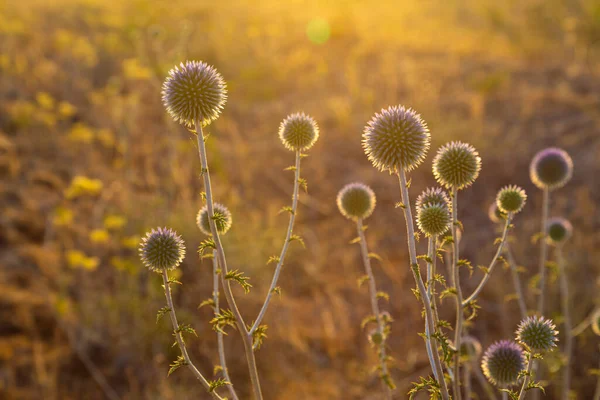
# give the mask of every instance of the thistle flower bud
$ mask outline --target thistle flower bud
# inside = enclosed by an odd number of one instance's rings
[[[498,386],[504,386],[513,385],[517,383],[519,379],[519,373],[525,369],[525,357],[522,349],[517,343],[507,340],[502,340],[491,345],[486,351],[482,360],[482,369],[484,374],[491,383]]]
[[[376,205],[376,198],[374,193],[370,187],[361,183],[350,183],[343,187],[339,192],[337,198],[337,204],[340,211],[346,218],[353,219],[365,219],[371,215]]]
[[[453,187],[459,190],[469,186],[475,181],[478,176],[481,169],[481,159],[478,153],[472,145],[461,142],[451,142],[441,147],[438,151],[433,161],[433,172],[436,179],[439,184],[449,189]]]
[[[368,337],[369,343],[373,345],[379,345],[383,342],[384,338],[384,336],[379,332],[375,329],[374,329],[369,332]]]
[[[461,358],[472,362],[478,359],[481,355],[482,351],[482,347],[479,341],[475,338],[471,336],[464,336],[461,341]]]
[[[157,228],[147,233],[145,237],[141,240],[139,251],[140,257],[144,265],[151,270],[161,273],[163,269],[174,269],[181,263],[185,256],[185,246],[181,237],[173,230],[165,228]]]
[[[176,121],[191,128],[197,120],[201,125],[207,125],[217,119],[226,101],[226,84],[222,77],[215,68],[203,62],[195,61],[187,61],[170,70],[162,88],[162,101],[169,115]]]
[[[554,245],[560,245],[567,241],[572,235],[573,228],[570,222],[564,218],[559,217],[555,217],[548,220],[547,233],[547,238],[550,243]]]
[[[490,206],[488,210],[488,216],[493,223],[498,223],[503,222],[506,218],[507,217],[506,213],[499,209],[496,201],[494,201]]]
[[[514,214],[520,212],[523,208],[525,204],[527,197],[525,191],[521,188],[515,185],[510,185],[503,188],[498,192],[496,202],[499,210],[505,213],[512,213]]]
[[[598,308],[593,314],[591,318],[591,324],[592,330],[596,335],[600,336],[600,308]]]
[[[450,210],[451,206],[450,201],[446,193],[440,188],[428,188],[420,195],[418,197],[416,201],[416,208],[417,210],[427,205],[436,204],[445,204]]]
[[[287,149],[293,151],[303,151],[307,150],[313,146],[319,137],[319,129],[315,120],[311,117],[303,113],[296,113],[290,115],[284,119],[280,125],[279,134],[280,139]]]
[[[542,351],[546,351],[551,349],[556,346],[558,331],[556,331],[555,326],[551,320],[546,319],[542,317],[535,316],[524,319],[519,325],[516,333],[518,342],[528,347],[533,350]]]
[[[539,188],[553,190],[562,187],[571,179],[573,171],[573,162],[568,153],[561,149],[557,148],[547,148],[537,153],[530,164],[530,176],[533,183]]]
[[[438,203],[434,203],[432,204],[423,206],[417,210],[417,224],[420,230],[428,237],[441,235],[447,231],[450,225],[451,219],[450,213],[446,204]]]
[[[214,203],[213,208],[213,217],[217,230],[220,235],[226,234],[232,225],[232,216],[227,207],[219,203]],[[202,232],[207,235],[211,235],[211,230],[209,220],[208,206],[205,206],[198,212],[196,220],[197,225]]]
[[[426,123],[422,120],[421,116],[411,109],[400,105],[384,109],[374,115],[365,128],[363,134],[362,146],[368,158],[378,170],[395,173],[402,169],[409,171],[415,168],[424,161],[427,152],[430,146],[430,133]]]

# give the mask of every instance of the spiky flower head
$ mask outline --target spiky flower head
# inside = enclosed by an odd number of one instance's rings
[[[482,347],[479,341],[475,338],[467,335],[462,338],[461,343],[461,358],[472,362],[478,359],[481,355],[482,351]]]
[[[398,105],[384,109],[374,115],[365,128],[362,137],[362,146],[368,158],[378,170],[395,173],[402,169],[409,171],[415,168],[424,161],[427,152],[430,146],[431,136],[426,123],[413,109]]]
[[[500,210],[505,213],[511,213],[515,214],[521,211],[526,203],[527,197],[525,191],[521,188],[515,185],[511,185],[503,187],[498,193],[496,200],[497,205]]]
[[[533,183],[539,188],[553,190],[562,187],[571,179],[573,171],[573,161],[567,152],[558,148],[547,148],[537,153],[534,157],[530,165],[530,177]]]
[[[224,80],[214,67],[200,61],[187,61],[170,70],[162,88],[162,101],[169,115],[176,121],[189,127],[193,126],[197,121],[203,125],[207,125],[217,119],[225,104],[227,97],[226,84]]]
[[[493,223],[499,223],[505,220],[507,216],[506,213],[499,209],[496,201],[494,201],[490,206],[488,210],[488,216]]]
[[[564,218],[559,217],[555,217],[548,220],[547,233],[547,237],[549,242],[554,245],[560,245],[567,241],[572,235],[573,228],[570,222]]]
[[[435,177],[439,184],[449,189],[455,186],[457,190],[462,189],[471,185],[477,178],[481,169],[481,159],[474,147],[469,144],[461,142],[450,142],[441,147],[438,151],[433,161],[433,172]]]
[[[507,340],[503,340],[493,343],[486,351],[482,360],[482,369],[484,374],[491,383],[497,386],[507,386],[517,384],[520,372],[524,370],[525,366],[525,359],[523,349],[515,342]]]
[[[139,251],[140,257],[144,265],[153,271],[160,272],[164,269],[174,269],[181,263],[185,256],[185,246],[183,240],[176,232],[171,229],[163,228],[159,228],[149,231],[140,243]]]
[[[600,308],[599,308],[593,313],[592,317],[591,324],[593,332],[597,335],[600,336]]]
[[[553,322],[543,317],[534,316],[532,317],[528,317],[522,321],[519,325],[516,333],[518,342],[528,347],[533,350],[542,351],[546,351],[555,347],[558,340],[558,332]]]
[[[428,237],[441,235],[447,231],[450,225],[451,219],[450,213],[446,203],[434,203],[423,206],[417,210],[417,224],[420,230]]]
[[[337,204],[340,211],[344,216],[350,219],[365,219],[371,215],[376,205],[376,198],[372,189],[368,186],[361,183],[350,183],[343,187],[339,192],[337,198]]]
[[[449,210],[451,206],[450,201],[446,193],[440,188],[435,188],[429,188],[425,190],[422,194],[417,197],[416,204],[416,208],[417,210],[427,205],[436,204],[446,204]]]
[[[218,233],[221,235],[225,234],[232,227],[232,216],[227,207],[219,203],[214,203],[213,208],[213,217]],[[211,235],[211,230],[209,220],[209,216],[208,207],[205,205],[198,213],[196,219],[197,225],[202,232],[207,235]]]
[[[319,129],[315,120],[311,117],[303,113],[296,113],[288,116],[281,122],[278,133],[281,141],[288,150],[295,151],[303,151],[307,150],[313,146],[319,137]]]

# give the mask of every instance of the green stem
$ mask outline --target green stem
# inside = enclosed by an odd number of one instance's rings
[[[427,263],[427,277],[426,284],[428,297],[432,306],[434,326],[437,326],[438,317],[437,314],[437,308],[435,298],[433,295],[434,283],[433,279],[435,272],[435,261],[436,263],[435,244],[436,238],[433,236],[428,239],[428,256],[431,261]],[[432,350],[430,341],[426,341],[426,347],[429,359],[433,359],[433,351],[437,351],[437,348]],[[425,332],[426,336],[430,336],[429,324],[425,323]],[[436,380],[440,381],[443,377],[438,376],[436,370],[434,370],[434,375]]]
[[[510,268],[514,287],[517,298],[522,319],[525,319],[527,316],[527,308],[518,271],[518,267],[511,250],[508,241],[505,245],[505,252]]]
[[[212,195],[212,190],[208,165],[206,152],[205,141],[202,130],[202,126],[197,120],[195,124],[200,159],[202,168],[202,175],[204,183],[206,200],[209,218],[208,220],[217,252],[218,263],[222,269],[221,280],[227,302],[235,318],[237,328],[242,338],[249,371],[252,388],[255,400],[263,400],[253,347],[253,339],[247,328],[234,298],[229,280],[224,278],[228,271],[224,250],[216,226],[214,218],[214,207]]]
[[[398,173],[404,214],[407,230],[407,237],[411,270],[418,289],[419,294],[424,306],[426,323],[428,324],[430,332],[435,332],[432,308],[427,292],[422,280],[416,255],[415,233],[410,201],[406,180],[405,171],[400,168]],[[434,375],[443,377],[443,369],[437,351],[432,353],[433,358],[430,362]],[[444,379],[438,379],[440,386],[443,400],[449,400],[450,396]],[[437,342],[433,336],[429,335],[426,340],[428,340],[432,349],[437,349]]]
[[[289,223],[284,244],[283,245],[273,277],[270,287],[265,300],[257,318],[250,330],[250,334],[253,334],[263,320],[272,297],[276,290],[277,284],[291,240],[297,209],[299,193],[300,173],[300,164],[301,156],[300,151],[296,151],[295,164],[295,175],[291,209]]]
[[[238,400],[238,397],[233,386],[232,381],[229,375],[226,363],[223,334],[221,331],[217,331],[217,336],[219,360],[222,370],[224,379],[225,379],[230,383],[227,386],[230,394],[233,400]],[[213,298],[214,306],[213,310],[216,316],[220,312],[219,304],[219,278],[218,263],[216,250],[213,250]]]
[[[179,332],[179,326],[176,315],[172,298],[167,270],[163,269],[162,273],[163,281],[163,285],[171,322],[173,327],[175,338],[187,366],[204,387],[213,399],[217,399],[222,400],[222,397],[215,392],[210,390],[210,385],[206,378],[199,371],[192,362],[190,358],[185,344],[181,332]]]
[[[460,353],[462,333],[463,315],[463,304],[458,265],[459,257],[459,247],[457,231],[458,220],[457,215],[458,204],[457,203],[457,187],[452,187],[452,224],[453,252],[451,282],[452,287],[455,289],[456,309],[456,315],[455,334],[454,341],[456,352],[454,356],[454,368],[453,372],[454,376],[453,385],[453,389],[455,400],[461,400],[462,397],[460,389]]]
[[[562,311],[564,320],[565,344],[564,354],[565,358],[565,364],[563,367],[563,375],[562,400],[568,400],[569,396],[571,377],[571,361],[573,349],[573,340],[570,305],[568,282],[566,274],[566,269],[561,246],[556,248],[556,254],[559,270],[561,298]]]
[[[528,361],[527,372],[525,375],[521,389],[519,395],[518,400],[522,400],[526,397],[525,396],[526,389],[529,383],[531,376],[534,362],[533,357],[533,351],[529,351]]]

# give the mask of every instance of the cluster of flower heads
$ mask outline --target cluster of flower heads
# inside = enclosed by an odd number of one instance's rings
[[[346,218],[353,219],[365,219],[371,215],[376,205],[376,198],[372,189],[368,186],[361,183],[350,183],[343,187],[339,192],[337,196],[337,205],[340,211]]]
[[[529,351],[541,352],[553,350],[556,345],[558,333],[553,322],[543,317],[528,317],[520,323],[516,333],[516,341],[504,340],[496,342],[487,349],[482,359],[482,369],[484,374],[492,384],[502,387],[516,385],[523,376],[522,372],[526,369],[525,351],[523,347]]]

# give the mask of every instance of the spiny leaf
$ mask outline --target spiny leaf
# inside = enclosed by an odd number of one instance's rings
[[[212,254],[212,250],[216,250],[216,245],[212,237],[208,238],[201,242],[198,248],[198,252],[200,256],[204,257],[206,251],[210,251]]]
[[[402,202],[398,202],[395,204],[395,208],[400,208],[405,209],[406,207],[404,203]]]
[[[251,278],[244,276],[244,273],[236,269],[236,270],[229,271],[224,277],[227,280],[233,280],[240,284],[244,290],[245,293],[249,293],[252,286],[248,281]]]
[[[281,287],[279,286],[277,286],[273,288],[272,291],[274,294],[281,295],[282,291]]]
[[[298,182],[301,188],[302,187],[305,192],[307,192],[307,180],[303,178],[299,178],[298,181]]]
[[[364,318],[361,323],[361,328],[364,329],[366,325],[367,325],[370,323],[375,323],[377,322],[377,318],[373,315],[371,315]]]
[[[301,236],[295,234],[290,237],[289,242],[295,241],[299,241],[304,248],[306,247],[304,241]]]
[[[217,389],[224,386],[230,385],[230,382],[222,378],[218,378],[218,379],[212,381],[208,381],[209,385],[208,393],[209,392],[213,392]]]
[[[368,253],[368,257],[371,258],[375,259],[379,261],[383,261],[382,257],[376,253]]]
[[[182,366],[188,365],[183,356],[178,356],[176,360],[172,363],[170,364],[170,368],[168,372],[168,376],[169,376],[179,368]]]
[[[294,214],[293,208],[290,206],[284,206],[280,209],[279,213],[287,212],[291,214]]]
[[[220,365],[215,365],[213,369],[213,375],[217,375],[223,371],[224,371],[224,368]]]
[[[198,309],[199,309],[205,306],[209,306],[214,307],[215,303],[213,298],[211,297],[201,302],[197,308]]]
[[[175,278],[169,278],[167,282],[169,284],[173,284],[173,283],[181,285],[183,284]]]
[[[265,325],[259,325],[253,333],[252,335],[253,337],[253,348],[256,349],[260,349],[261,346],[263,342],[267,337],[266,332],[269,326]]]
[[[353,244],[360,243],[361,239],[360,237],[357,237],[353,239],[349,242],[349,244]]]
[[[385,292],[381,291],[379,291],[376,293],[376,297],[384,299],[389,302],[389,294]]]
[[[175,334],[179,334],[188,333],[193,334],[197,337],[198,336],[195,330],[188,324],[180,324],[176,330],[174,332]]]
[[[455,288],[448,288],[446,289],[440,293],[440,300],[442,300],[446,297],[450,296],[454,296],[457,295],[457,292]]]
[[[221,333],[226,334],[224,330],[225,326],[230,326],[235,327],[236,320],[234,315],[231,310],[223,310],[223,309],[219,312],[215,316],[210,322],[212,325],[214,330]]]
[[[163,316],[171,311],[171,308],[166,306],[158,310],[157,314],[156,323],[158,323]]]
[[[268,265],[272,263],[278,263],[280,261],[280,257],[278,256],[270,256],[267,262],[267,266]]]
[[[296,167],[292,165],[293,166],[289,166],[285,168],[284,167],[284,171],[296,171]]]
[[[419,260],[423,260],[427,263],[431,263],[430,264],[433,262],[430,256],[426,255],[420,255],[416,257]]]
[[[430,377],[425,378],[420,376],[420,382],[413,382],[413,386],[411,390],[407,393],[409,396],[409,400],[413,400],[417,394],[421,391],[426,391],[430,394],[430,399],[435,399],[433,400],[441,399],[441,392],[440,387],[438,383],[435,379]]]
[[[381,374],[381,376],[380,376],[385,385],[388,387],[392,390],[393,390],[397,387],[396,386],[389,374]]]

